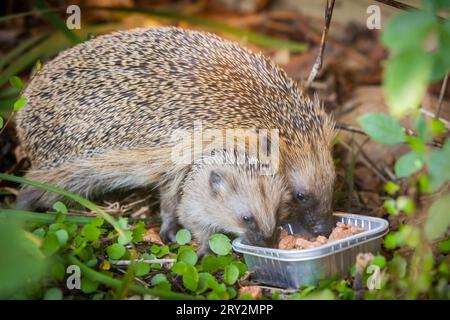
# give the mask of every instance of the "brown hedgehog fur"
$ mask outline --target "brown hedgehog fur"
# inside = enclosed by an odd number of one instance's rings
[[[293,199],[291,204],[293,216],[314,232],[331,230],[331,202],[335,173],[330,151],[330,143],[333,136],[333,121],[323,110],[317,99],[309,99],[284,72],[268,59],[242,48],[237,44],[207,33],[171,28],[152,28],[116,32],[87,41],[63,52],[46,64],[32,79],[23,94],[29,103],[17,113],[17,127],[20,140],[31,160],[32,168],[25,176],[87,196],[111,190],[156,185],[161,187],[161,212],[172,216],[178,204],[179,185],[190,171],[189,165],[175,165],[171,159],[172,142],[171,135],[176,129],[192,129],[195,121],[201,121],[204,128],[255,128],[278,129],[280,134],[280,162],[278,174],[284,177],[286,187]],[[47,207],[58,198],[54,195],[31,188],[23,190],[18,199],[18,204],[25,207]]]

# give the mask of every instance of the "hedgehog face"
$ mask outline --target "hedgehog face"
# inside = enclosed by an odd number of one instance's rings
[[[335,177],[334,165],[331,156],[329,152],[319,152],[302,158],[298,162],[291,165],[287,174],[291,188],[292,201],[291,202],[291,214],[286,219],[298,224],[313,235],[321,235],[328,236],[332,229],[334,222],[332,211],[332,202],[333,188]]]
[[[265,176],[240,170],[236,170],[236,168],[215,168],[209,172],[209,179],[208,183],[210,190],[211,199],[213,199],[214,207],[210,214],[218,221],[222,221],[223,231],[232,233],[242,237],[250,244],[259,246],[272,247],[276,244],[278,237],[278,231],[277,227],[282,210],[286,210],[288,201],[286,192],[282,181],[279,177],[271,176]]]

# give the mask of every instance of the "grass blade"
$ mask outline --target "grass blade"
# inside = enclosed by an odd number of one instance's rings
[[[13,19],[23,17],[31,16],[49,12],[54,12],[61,11],[64,9],[62,8],[51,8],[53,9],[48,9],[38,10],[40,11],[35,10],[13,14],[1,17],[0,18],[0,22],[2,22]]]
[[[75,33],[68,29],[66,25],[53,11],[49,10],[46,9],[48,9],[44,3],[39,0],[31,0],[33,4],[39,11],[39,12],[43,14],[50,24],[58,30],[63,34],[74,44],[81,42],[81,40]]]
[[[106,212],[90,201],[78,195],[53,186],[36,181],[20,177],[18,177],[2,173],[0,173],[0,179],[17,183],[30,185],[47,191],[56,193],[60,195],[68,198],[78,203],[92,211],[109,223],[118,232],[120,236],[126,236],[124,231],[113,217]]]
[[[32,37],[20,43],[19,45],[3,56],[2,60],[0,60],[0,70],[4,68],[5,64],[6,65],[20,54],[33,46],[37,43],[42,40],[48,36],[48,33],[44,33]]]
[[[177,21],[182,20],[194,25],[202,26],[217,32],[223,32],[246,40],[254,44],[274,49],[285,48],[292,52],[303,52],[307,50],[307,44],[294,41],[281,39],[268,36],[242,28],[236,27],[214,20],[202,17],[185,15],[172,11],[168,11],[156,10],[148,8],[136,8],[118,7],[97,6],[93,7],[83,7],[83,10],[101,10],[130,13],[139,13]]]
[[[20,220],[50,224],[55,222],[57,215],[53,213],[44,213],[27,211],[14,209],[6,209],[0,208],[0,218],[16,218]],[[79,216],[69,215],[65,215],[64,220],[71,223],[82,224],[87,224],[97,217]]]
[[[14,63],[10,64],[0,75],[0,86],[8,82],[9,78],[19,73],[35,63],[38,59],[42,58],[44,60],[55,55],[61,51],[73,45],[68,39],[59,32],[56,32],[48,38],[25,53],[17,58]],[[105,24],[107,25],[93,26],[84,28],[78,33],[82,38],[86,38],[89,33],[105,33],[117,29],[117,24]]]

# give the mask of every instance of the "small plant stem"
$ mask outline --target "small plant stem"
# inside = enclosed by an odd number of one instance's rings
[[[334,6],[335,0],[327,0],[327,5],[325,11],[325,24],[323,30],[319,49],[319,53],[316,59],[305,86],[307,88],[309,87],[316,77],[322,66],[323,62],[323,56],[328,32],[332,17]]]
[[[14,111],[12,112],[11,113],[1,129],[0,130],[0,135],[1,135],[11,120],[15,112]]]
[[[440,92],[439,98],[435,119],[439,119],[439,116],[441,109],[444,97],[446,92],[448,81],[449,76],[450,72],[448,72],[443,80]]]
[[[4,180],[23,184],[27,184],[47,191],[56,193],[62,196],[64,196],[80,204],[94,212],[100,217],[101,217],[116,229],[120,236],[126,236],[124,231],[115,219],[110,215],[92,202],[78,195],[50,185],[46,184],[33,180],[14,176],[2,173],[0,173],[0,180]]]
[[[112,288],[118,288],[122,285],[122,281],[118,279],[113,278],[109,276],[98,272],[90,268],[73,256],[68,256],[67,259],[68,263],[79,266],[83,275],[93,280],[97,281],[106,285]],[[134,284],[130,284],[129,291],[139,294],[145,295],[149,295],[163,299],[175,299],[180,300],[197,299],[201,299],[201,297],[166,291],[155,289],[147,288]]]
[[[156,264],[175,263],[177,259],[173,259],[167,258],[165,259],[152,259],[148,260],[142,259],[136,259],[135,262],[137,263],[142,262],[150,264]],[[129,260],[120,260],[113,263],[114,265],[121,266],[129,265],[132,262]]]

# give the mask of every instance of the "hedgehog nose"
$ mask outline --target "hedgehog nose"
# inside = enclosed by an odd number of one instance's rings
[[[334,221],[332,216],[322,219],[321,220],[311,228],[312,233],[316,236],[322,235],[328,237],[331,232],[334,225]]]
[[[265,236],[261,234],[250,234],[246,237],[251,245],[263,247],[275,248],[277,244],[279,235],[279,229],[276,229],[276,231],[268,236]]]

